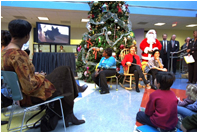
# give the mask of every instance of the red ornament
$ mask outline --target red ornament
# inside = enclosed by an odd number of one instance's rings
[[[120,46],[120,49],[124,49],[124,45],[122,43]]]
[[[115,69],[118,71],[120,71],[120,68],[118,67]]]
[[[117,6],[118,10],[118,13],[122,14],[122,11],[121,6],[123,6],[119,3]]]

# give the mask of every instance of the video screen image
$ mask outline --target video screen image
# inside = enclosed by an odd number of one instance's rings
[[[43,42],[54,43],[58,43],[69,44],[69,27],[63,26],[54,25],[44,24],[38,24],[38,42]]]

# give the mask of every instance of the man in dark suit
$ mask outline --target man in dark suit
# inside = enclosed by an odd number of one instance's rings
[[[189,43],[188,47],[187,52],[189,56],[192,55],[195,61],[194,63],[189,63],[188,66],[188,73],[189,81],[186,83],[191,83],[196,84],[197,80],[197,32],[196,30],[194,31],[193,32],[194,39],[191,39],[189,42]]]
[[[179,50],[180,45],[179,47],[179,41],[177,41],[175,40],[176,36],[174,33],[172,36],[169,45],[170,43],[170,52],[174,52],[172,53],[174,54],[172,55],[176,57],[177,56],[179,55],[176,53],[174,53],[175,52],[178,52]],[[177,58],[173,58],[173,63],[171,64],[171,59],[170,61],[171,67],[172,65],[173,71],[173,73],[176,74],[176,68]]]
[[[170,55],[170,44],[169,43],[171,42],[167,41],[167,34],[163,34],[162,36],[163,40],[159,42],[162,44],[162,49],[160,51],[160,58],[161,58],[164,65],[164,69],[165,67],[168,71],[168,63]]]

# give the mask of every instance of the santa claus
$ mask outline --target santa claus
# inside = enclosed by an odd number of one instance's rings
[[[142,61],[144,61],[148,62],[148,61],[152,56],[152,52],[156,49],[157,49],[161,50],[162,46],[160,42],[155,38],[157,38],[156,31],[152,29],[150,30],[146,33],[146,37],[140,44],[140,48],[142,51]]]

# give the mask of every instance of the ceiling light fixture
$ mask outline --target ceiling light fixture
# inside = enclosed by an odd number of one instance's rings
[[[89,22],[89,19],[81,19],[81,22]]]
[[[38,17],[39,20],[50,20],[46,17]]]
[[[166,24],[164,23],[157,23],[153,25],[157,26],[161,26]]]
[[[186,25],[186,27],[196,27],[198,25],[196,24],[189,24],[191,25]]]

